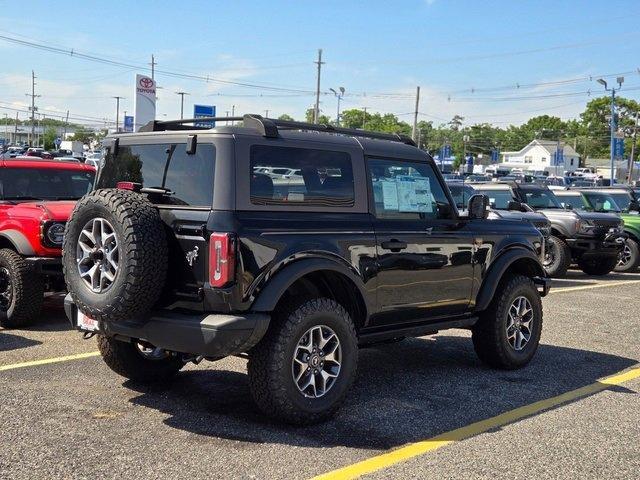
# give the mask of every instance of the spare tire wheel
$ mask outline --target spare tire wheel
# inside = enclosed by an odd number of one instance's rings
[[[142,195],[128,190],[102,189],[90,193],[78,201],[66,226],[63,249],[63,270],[68,289],[76,306],[85,314],[99,321],[114,321],[140,318],[145,316],[158,300],[164,286],[167,272],[167,241],[163,223],[157,209]]]

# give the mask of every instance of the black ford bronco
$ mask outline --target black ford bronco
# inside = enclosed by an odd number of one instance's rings
[[[65,232],[63,265],[69,292],[64,306],[73,325],[88,335],[97,332],[99,349],[109,368],[134,381],[166,380],[188,363],[242,354],[248,358],[249,389],[260,410],[290,424],[307,424],[325,420],[338,409],[355,377],[359,347],[456,328],[471,329],[474,348],[482,361],[494,368],[514,369],[528,364],[537,349],[542,329],[542,298],[549,288],[541,262],[544,246],[542,235],[530,223],[499,220],[487,221],[488,198],[477,194],[469,200],[467,215],[460,215],[433,160],[406,137],[249,116],[213,120],[219,124],[211,130],[188,125],[202,120],[151,122],[138,133],[114,135],[105,141],[106,158],[99,172],[95,190],[78,201]],[[220,126],[220,122],[235,121],[242,125]]]

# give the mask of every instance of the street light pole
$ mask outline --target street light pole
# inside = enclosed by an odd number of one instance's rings
[[[116,99],[116,133],[120,132],[119,131],[119,104],[121,99],[124,99],[124,97],[118,96],[113,96],[115,97],[111,97]]]
[[[184,117],[183,115],[184,109],[184,97],[185,95],[189,95],[189,93],[182,91],[177,91],[179,92],[174,92],[178,95],[180,95],[181,99],[181,104],[180,117],[181,121]]]
[[[330,88],[330,89],[334,94],[337,98],[337,111],[336,122],[336,126],[340,127],[340,102],[343,97],[345,92],[345,88],[343,87],[339,87],[339,92],[332,88]]]
[[[611,106],[610,137],[610,185],[613,186],[614,178],[614,169],[615,147],[615,133],[617,128],[615,116],[615,93],[621,89],[622,84],[624,81],[624,77],[617,77],[618,88],[611,87],[610,90],[607,86],[607,82],[603,79],[598,79],[597,82],[604,86],[605,91],[611,91]]]

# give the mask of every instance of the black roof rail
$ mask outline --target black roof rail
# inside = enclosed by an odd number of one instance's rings
[[[335,127],[331,125],[292,121],[266,118],[256,114],[246,114],[241,117],[207,117],[162,121],[155,120],[148,123],[139,129],[140,132],[149,132],[173,130],[207,130],[208,127],[189,125],[205,121],[243,121],[245,127],[255,129],[263,136],[270,138],[278,138],[278,129],[312,131],[341,134],[358,137],[377,139],[399,142],[413,146],[416,146],[412,139],[406,135],[398,134],[383,133],[349,128]]]

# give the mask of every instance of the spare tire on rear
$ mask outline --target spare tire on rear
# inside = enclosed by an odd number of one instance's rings
[[[63,270],[68,289],[76,306],[89,317],[102,321],[113,321],[144,318],[157,302],[165,284],[167,268],[167,242],[164,225],[157,209],[142,195],[128,190],[102,189],[90,193],[77,202],[66,228],[63,249]]]

